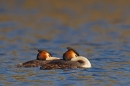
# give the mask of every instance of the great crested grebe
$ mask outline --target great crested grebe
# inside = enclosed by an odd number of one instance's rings
[[[46,64],[42,65],[40,68],[41,70],[52,69],[59,69],[74,68],[90,68],[91,66],[91,64],[87,58],[79,55],[80,54],[76,53],[78,52],[73,49],[69,47],[66,48],[68,49],[63,55],[63,60],[59,60],[51,61]]]
[[[48,52],[45,50],[38,50],[38,52],[36,60],[31,60],[23,63],[19,63],[19,64],[15,66],[20,67],[37,67],[43,65],[41,64],[45,64],[53,60],[57,60],[61,58],[56,57],[52,57],[52,55]]]

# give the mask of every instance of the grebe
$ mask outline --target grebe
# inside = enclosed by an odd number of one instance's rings
[[[48,63],[41,66],[40,68],[41,70],[50,69],[59,69],[74,68],[90,68],[91,66],[91,64],[87,58],[79,55],[80,54],[76,53],[78,52],[73,49],[69,47],[66,48],[68,49],[63,55],[63,60],[57,60],[49,62]]]
[[[23,63],[19,63],[19,64],[15,66],[20,67],[37,67],[43,65],[41,64],[45,64],[53,60],[57,60],[61,58],[53,57],[52,56],[49,52],[48,52],[44,50],[38,50],[38,52],[36,60],[31,60]]]

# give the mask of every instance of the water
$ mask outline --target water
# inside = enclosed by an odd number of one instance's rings
[[[61,0],[50,1],[46,0],[42,1],[15,0],[9,1],[0,1],[0,86],[11,86],[20,85],[29,86],[27,85],[34,86],[39,86],[43,85],[48,86],[130,86],[130,21],[129,17],[130,11],[129,1],[122,1],[117,0],[110,2],[109,0],[101,1],[93,1],[95,0],[88,1],[84,0],[80,1],[59,1]],[[78,51],[80,55],[85,56],[89,59],[93,67],[89,69],[83,69],[51,70],[41,70],[38,68],[16,68],[13,66],[19,63],[24,62],[30,60],[35,59],[37,54],[37,49],[45,49],[52,53],[52,55],[62,58],[62,54],[66,51],[66,47],[71,46]]]

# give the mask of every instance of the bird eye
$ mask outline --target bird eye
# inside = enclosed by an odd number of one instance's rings
[[[75,56],[77,57],[76,53]]]

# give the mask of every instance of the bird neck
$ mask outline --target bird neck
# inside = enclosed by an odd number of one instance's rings
[[[91,66],[91,64],[88,59],[82,56],[77,56],[79,57],[75,57],[70,60],[72,61],[76,61],[80,63],[81,65],[81,67],[86,68],[90,68]]]

